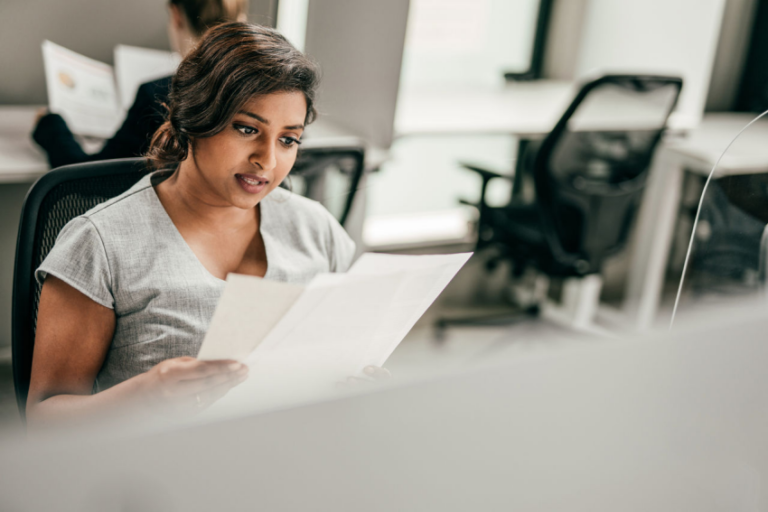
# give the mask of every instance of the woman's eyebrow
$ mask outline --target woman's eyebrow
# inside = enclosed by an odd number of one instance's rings
[[[266,125],[270,124],[268,120],[254,113],[246,111],[240,111],[237,113],[242,114],[251,117]]]
[[[257,120],[263,124],[268,125],[271,123],[266,119],[254,113],[247,111],[240,111],[237,113],[248,116]],[[294,125],[286,126],[282,129],[294,130],[301,129],[305,128],[304,124],[296,124]]]

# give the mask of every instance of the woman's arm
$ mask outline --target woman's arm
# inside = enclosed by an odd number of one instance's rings
[[[213,402],[244,379],[247,374],[247,367],[234,361],[199,361],[190,357],[170,359],[158,364],[150,370],[97,394],[92,394],[94,381],[103,363],[115,330],[115,314],[113,310],[98,304],[61,280],[49,275],[43,285],[38,312],[38,319],[27,408],[27,421],[31,427],[51,422],[74,421],[94,416],[127,411],[146,412],[157,410],[201,408]]]

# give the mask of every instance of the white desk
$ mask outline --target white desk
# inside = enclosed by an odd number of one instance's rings
[[[15,183],[32,182],[47,172],[49,168],[45,154],[32,142],[31,135],[35,116],[38,106],[0,106],[0,183]]]
[[[47,172],[49,168],[45,154],[31,139],[31,133],[33,128],[35,115],[40,106],[0,106],[0,183],[19,182],[32,182]],[[338,138],[351,139],[355,135],[321,119],[309,126],[307,132],[312,141],[320,139]],[[366,167],[370,169],[377,168],[388,156],[387,151],[381,148],[368,147],[366,157]]]
[[[748,113],[720,113],[706,115],[700,127],[692,131],[687,138],[664,143],[658,151],[652,167],[648,185],[639,214],[631,259],[624,310],[638,329],[643,329],[652,325],[658,309],[681,197],[684,171],[690,171],[704,176],[708,175],[720,154],[731,140],[756,115]],[[721,161],[714,177],[768,172],[768,120],[762,119],[742,134]]]
[[[551,131],[579,90],[579,83],[568,81],[540,80],[531,82],[511,83],[502,88],[445,91],[425,90],[402,91],[398,100],[395,122],[395,133],[397,137],[421,135],[472,134],[504,134],[526,139],[542,138]],[[691,129],[698,125],[700,119],[675,112],[669,119],[669,127],[675,131],[683,131]],[[602,129],[630,129],[625,120],[620,120],[621,125],[617,128],[610,101],[601,106],[600,115],[605,109],[608,121],[596,118],[595,123]],[[642,121],[644,106],[642,102],[637,105],[638,121],[644,129],[648,127],[643,123],[650,122],[653,128],[658,125],[656,120]],[[630,105],[622,100],[620,106],[624,112]]]
[[[577,89],[573,82],[542,80],[544,81],[512,83],[502,89],[454,91],[403,91],[398,99],[395,121],[395,136],[449,134],[507,134],[524,138],[537,138],[549,133],[572,99]]]

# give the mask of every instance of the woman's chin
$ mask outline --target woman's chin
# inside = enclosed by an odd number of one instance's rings
[[[252,209],[256,207],[266,194],[260,194],[256,195],[252,194],[244,194],[241,192],[230,195],[229,202],[232,206],[245,210]]]

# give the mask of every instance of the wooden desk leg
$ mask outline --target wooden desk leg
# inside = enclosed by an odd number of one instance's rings
[[[671,244],[678,214],[683,174],[682,160],[672,151],[661,147],[653,162],[648,185],[645,192],[638,216],[630,264],[624,308],[626,315],[638,330],[646,329],[652,326],[655,320],[662,292]]]

